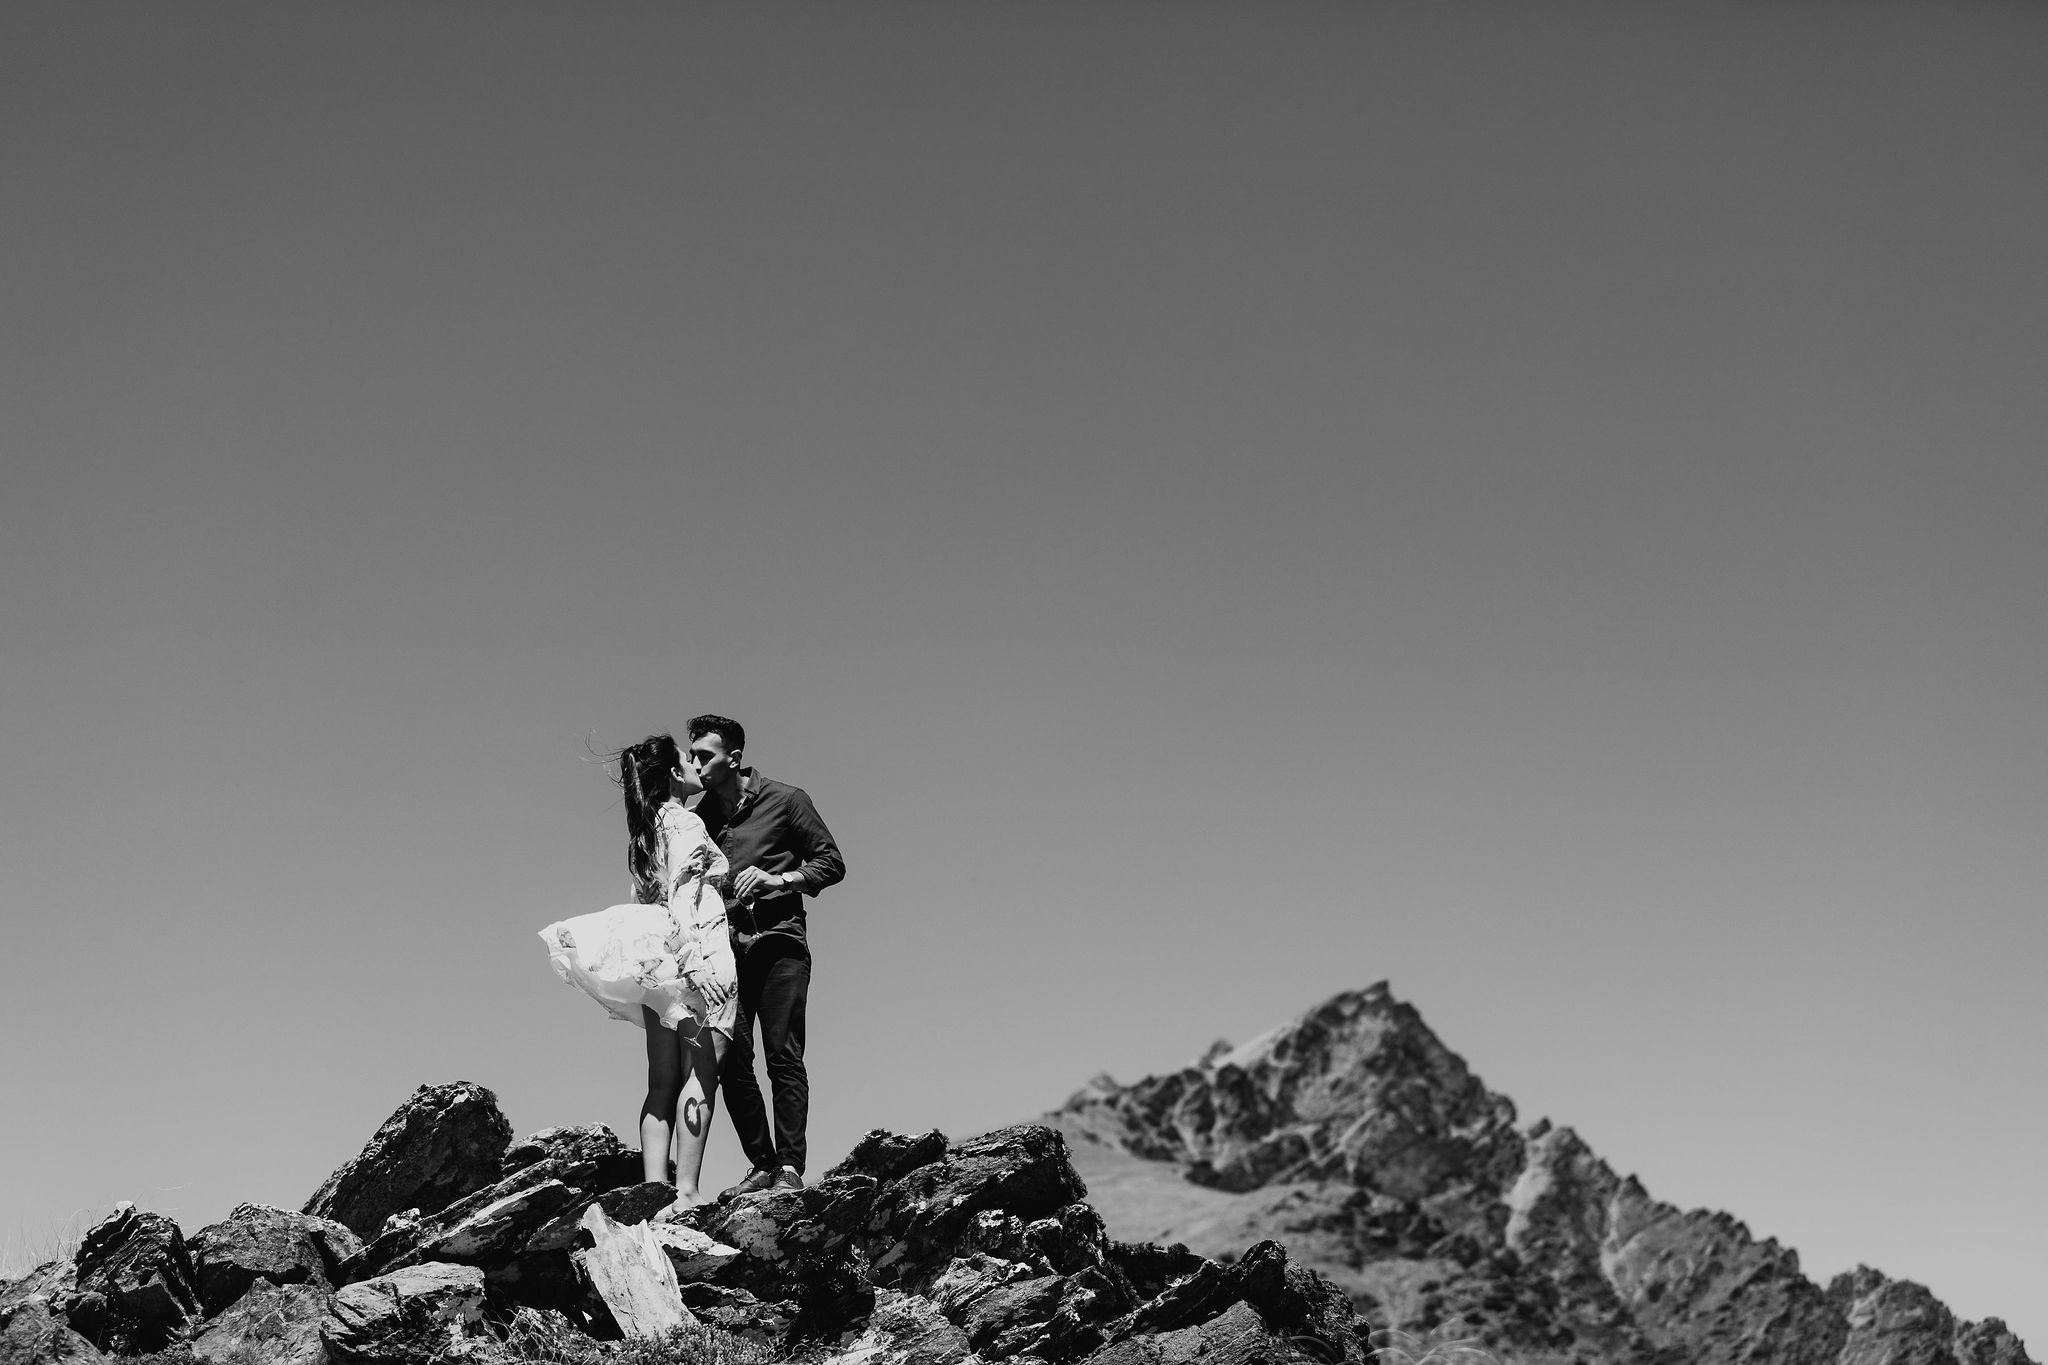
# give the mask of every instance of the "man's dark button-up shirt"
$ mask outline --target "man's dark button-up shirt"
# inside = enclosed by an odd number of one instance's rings
[[[759,899],[750,910],[732,902],[727,910],[736,949],[743,951],[757,939],[774,933],[806,942],[806,912],[802,894],[815,895],[844,878],[844,862],[832,836],[804,790],[766,778],[751,768],[742,771],[742,789],[737,809],[729,813],[717,797],[707,792],[694,809],[728,860],[733,876],[750,866],[775,874],[800,871],[803,875],[803,893],[787,893]]]

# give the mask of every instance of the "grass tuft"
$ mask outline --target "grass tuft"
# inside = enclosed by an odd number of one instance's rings
[[[1455,1319],[1420,1334],[1390,1328],[1374,1331],[1370,1338],[1378,1365],[1500,1365],[1498,1358],[1483,1347],[1481,1338]]]
[[[60,1223],[43,1225],[33,1229],[21,1224],[0,1245],[0,1280],[17,1280],[50,1261],[69,1260],[74,1257],[86,1231],[99,1222],[103,1216],[86,1209],[78,1209]]]
[[[478,1358],[505,1365],[773,1365],[788,1358],[775,1350],[707,1324],[681,1327],[659,1338],[600,1343],[583,1334],[561,1314],[520,1307],[507,1324],[504,1341],[480,1350]]]

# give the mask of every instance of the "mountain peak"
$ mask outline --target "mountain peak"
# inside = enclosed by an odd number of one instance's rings
[[[1634,1176],[1618,1175],[1573,1129],[1544,1120],[1518,1131],[1513,1102],[1491,1091],[1383,981],[1338,995],[1241,1045],[1216,1044],[1183,1069],[1124,1086],[1100,1076],[1051,1116],[1075,1142],[1075,1160],[1115,1236],[1184,1243],[1202,1254],[1227,1257],[1268,1236],[1345,1286],[1369,1317],[1415,1333],[1459,1323],[1509,1365],[1779,1365],[1872,1365],[1886,1361],[1926,1361],[1933,1365],[2033,1365],[2002,1321],[1960,1322],[1924,1287],[1862,1268],[1821,1288],[1803,1276],[1797,1254],[1724,1212],[1681,1210],[1654,1200]]]
[[[1419,1013],[1380,984],[1334,996],[1298,1018],[1231,1049],[1212,1048],[1180,1071],[1109,1090],[1096,1083],[1073,1096],[1059,1113],[1075,1128],[1140,1156],[1185,1163],[1194,1182],[1237,1192],[1284,1180],[1334,1179],[1404,1198],[1426,1198],[1476,1175],[1500,1183],[1520,1165],[1513,1103],[1488,1091],[1424,1023]]]

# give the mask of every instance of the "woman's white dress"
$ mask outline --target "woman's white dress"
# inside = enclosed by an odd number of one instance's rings
[[[652,1008],[665,1028],[675,1029],[685,1017],[731,1036],[737,1012],[737,978],[724,905],[716,886],[728,872],[728,861],[709,837],[701,820],[675,801],[660,808],[657,876],[665,894],[663,904],[621,904],[554,923],[540,931],[557,974],[596,999],[615,1018],[644,1028],[642,1005]]]

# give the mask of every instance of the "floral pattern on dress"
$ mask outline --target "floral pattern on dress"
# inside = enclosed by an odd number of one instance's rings
[[[736,1010],[736,972],[719,885],[729,876],[729,864],[695,815],[673,801],[662,808],[659,819],[658,879],[664,898],[655,904],[625,904],[558,922],[540,932],[558,976],[596,998],[612,1017],[642,1026],[641,1006],[652,1008],[665,1028],[676,1028],[685,1016],[730,1035]]]

